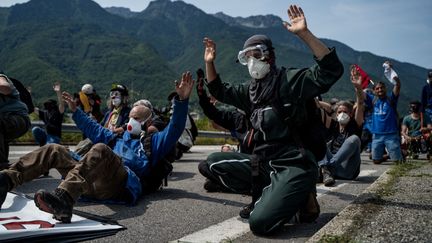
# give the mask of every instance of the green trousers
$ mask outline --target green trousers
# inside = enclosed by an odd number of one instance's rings
[[[315,187],[318,170],[314,157],[310,152],[306,151],[302,154],[298,149],[290,148],[282,152],[263,158],[259,165],[259,181],[264,184],[261,196],[257,201],[249,219],[250,228],[254,233],[261,234],[267,234],[275,230],[293,217],[306,202],[309,194],[316,191]],[[207,165],[214,178],[218,179],[222,185],[234,192],[250,192],[251,188],[251,165],[250,163],[251,155],[238,153],[217,152],[210,155],[207,160]]]

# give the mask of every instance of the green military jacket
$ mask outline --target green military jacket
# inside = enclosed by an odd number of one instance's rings
[[[336,54],[335,49],[331,49],[330,53],[325,56],[320,60],[315,58],[316,64],[309,68],[303,69],[290,68],[281,74],[280,81],[279,90],[275,91],[275,96],[278,95],[284,109],[284,117],[289,121],[284,121],[284,119],[276,113],[271,103],[257,108],[253,106],[249,96],[249,82],[238,85],[233,85],[222,82],[219,76],[207,85],[210,92],[216,99],[224,103],[232,105],[244,111],[248,114],[255,113],[255,121],[252,121],[252,125],[255,131],[254,135],[254,139],[257,144],[270,143],[283,141],[286,142],[293,141],[291,129],[288,124],[296,124],[300,123],[306,119],[304,110],[306,101],[315,97],[328,91],[333,84],[343,75],[343,66]]]

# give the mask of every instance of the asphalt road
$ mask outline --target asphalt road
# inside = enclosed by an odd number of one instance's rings
[[[242,206],[250,202],[250,196],[224,193],[207,193],[202,186],[205,180],[198,172],[197,166],[209,153],[219,151],[220,146],[194,146],[189,153],[185,153],[182,159],[174,163],[174,170],[168,181],[168,186],[160,191],[142,198],[137,205],[132,207],[115,205],[77,202],[75,209],[80,211],[110,218],[127,228],[113,236],[92,240],[96,242],[218,242],[224,240],[234,242],[304,242],[334,217],[358,195],[381,175],[392,163],[384,163],[380,165],[375,165],[368,159],[366,155],[362,155],[362,164],[360,176],[356,181],[350,181],[338,180],[334,187],[325,187],[321,184],[317,184],[318,200],[321,206],[321,214],[316,223],[293,225],[287,225],[279,232],[271,237],[262,237],[254,235],[250,232],[246,221],[239,218],[238,213]],[[19,187],[15,190],[31,196],[41,187],[52,191],[59,183],[60,179],[59,175],[55,170],[51,170],[49,177],[42,177]],[[21,156],[37,147],[34,146],[12,146],[10,150],[10,160],[15,161]]]

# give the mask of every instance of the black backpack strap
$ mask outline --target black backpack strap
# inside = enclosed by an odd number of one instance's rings
[[[145,153],[149,161],[150,172],[148,176],[144,176],[140,177],[143,193],[146,194],[156,191],[161,188],[162,185],[167,186],[168,176],[171,172],[173,168],[170,161],[164,157],[157,161],[156,165],[151,164],[152,158],[152,139],[153,133],[151,134],[146,134],[142,136],[140,140],[143,147]]]

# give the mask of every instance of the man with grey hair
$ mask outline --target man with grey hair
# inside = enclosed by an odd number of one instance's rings
[[[166,127],[167,123],[162,120],[156,113],[150,101],[146,99],[142,99],[137,101],[133,104],[133,107],[138,106],[143,106],[149,108],[152,113],[151,124],[148,129],[148,130],[150,133],[160,131],[162,130]]]
[[[36,178],[42,173],[52,168],[57,169],[64,179],[52,194],[42,189],[35,193],[34,200],[36,205],[40,210],[53,214],[54,218],[65,223],[71,223],[73,206],[81,195],[92,199],[121,201],[131,205],[135,204],[142,193],[148,191],[148,185],[161,185],[162,179],[155,183],[149,180],[160,165],[160,160],[175,144],[184,129],[188,108],[188,101],[194,82],[191,75],[189,71],[182,75],[181,82],[175,84],[177,94],[174,99],[174,110],[172,119],[163,131],[147,135],[147,128],[150,124],[151,112],[148,108],[141,106],[134,107],[129,114],[130,119],[125,132],[120,136],[89,118],[82,110],[78,109],[71,94],[63,92],[63,97],[73,113],[72,117],[80,130],[95,144],[85,156],[76,161],[65,147],[57,144],[46,145],[22,157],[8,169],[0,172],[0,208],[3,203],[8,191],[24,183]]]

